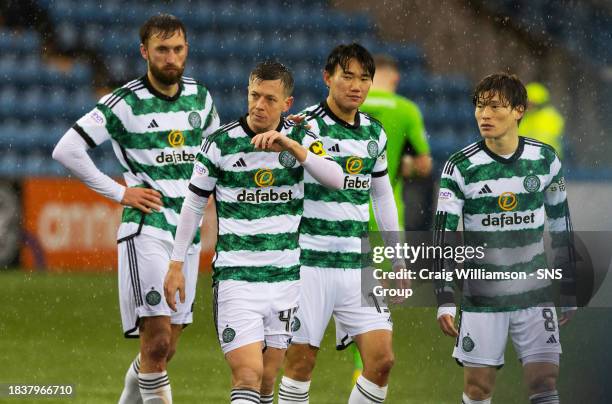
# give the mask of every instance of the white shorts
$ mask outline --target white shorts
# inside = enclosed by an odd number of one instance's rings
[[[302,266],[300,273],[302,283],[298,314],[296,318],[297,327],[291,343],[302,344],[308,344],[315,347],[319,347],[332,314],[335,320],[337,342],[337,349],[343,349],[351,343],[353,337],[374,330],[392,330],[392,324],[389,310],[383,300],[372,295],[362,296],[361,279],[361,270],[351,270],[317,268]]]
[[[250,282],[234,280],[222,280],[214,285],[213,296],[213,319],[220,344],[224,354],[243,346],[256,342],[263,342],[262,348],[269,347],[283,349],[287,348],[292,336],[292,328],[296,326],[293,321],[297,308],[300,290],[300,281],[286,281],[270,283],[260,282]]]
[[[193,316],[192,312],[195,295],[198,272],[199,258],[199,252],[187,255],[183,268],[183,273],[185,277],[185,290],[186,298],[184,303],[180,303],[177,292],[177,312],[173,312],[168,306],[164,296],[163,282],[168,269],[172,248],[172,244],[145,234],[141,234],[118,244],[118,265],[119,295],[120,307],[124,336],[130,338],[139,336],[139,319],[143,317],[162,316],[170,316],[172,324],[191,324]]]
[[[561,354],[561,348],[559,334],[559,329],[556,312],[554,307],[539,306],[520,310],[505,312],[461,312],[459,335],[452,355],[460,363],[471,363],[499,367],[504,364],[504,354],[509,333],[517,355],[520,360],[530,355],[550,353]]]

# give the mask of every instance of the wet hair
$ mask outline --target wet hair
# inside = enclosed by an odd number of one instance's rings
[[[390,55],[386,54],[377,54],[373,56],[375,64],[376,69],[380,69],[387,68],[392,69],[399,72],[399,67],[398,63],[396,59]]]
[[[181,31],[186,41],[187,37],[185,26],[178,18],[173,15],[169,14],[160,13],[149,18],[141,27],[139,32],[141,43],[146,45],[148,40],[154,35],[159,37],[162,39],[167,39],[173,36],[177,31]]]
[[[258,64],[251,72],[249,78],[249,84],[255,80],[280,80],[286,96],[290,96],[292,94],[294,87],[294,80],[291,71],[284,65],[278,62],[270,61],[265,61]]]
[[[472,97],[472,101],[475,107],[480,102],[484,101],[486,104],[496,93],[502,102],[509,104],[512,109],[518,108],[522,107],[523,112],[527,109],[528,101],[526,88],[521,81],[516,75],[504,73],[496,73],[485,77],[477,84]]]
[[[369,51],[359,44],[357,43],[352,43],[347,45],[343,44],[337,46],[332,50],[327,59],[324,70],[330,75],[333,75],[338,65],[345,71],[347,70],[351,59],[357,60],[361,65],[364,71],[372,78],[374,77],[376,66],[373,58]]]

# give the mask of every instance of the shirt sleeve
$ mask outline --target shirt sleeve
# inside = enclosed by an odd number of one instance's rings
[[[575,249],[569,207],[567,199],[566,185],[560,160],[555,156],[551,166],[551,180],[544,192],[544,203],[552,245],[554,267],[562,269],[563,277],[561,283],[561,291],[562,295],[571,296],[576,296],[575,275],[576,266]]]
[[[60,140],[53,150],[52,157],[67,168],[78,178],[90,188],[104,196],[109,198],[117,202],[121,202],[125,193],[126,188],[99,170],[87,153],[88,147],[87,141],[74,129],[69,129]]]
[[[204,121],[202,135],[203,139],[207,137],[216,131],[220,126],[220,119],[210,91],[208,91],[206,96],[205,109],[208,112]]]
[[[295,126],[294,126],[289,135],[289,137],[296,141],[306,148],[307,150],[315,155],[331,160],[331,156],[328,156],[322,140],[318,135],[319,129],[316,120],[311,120]],[[311,127],[306,129],[305,125],[309,125]]]
[[[188,186],[189,191],[203,197],[209,197],[213,192],[215,188],[219,174],[219,168],[218,164],[220,155],[220,151],[214,140],[214,135],[205,139],[200,150],[197,155],[189,185]]]
[[[109,117],[115,114],[113,111],[103,103],[106,97],[104,97],[91,111],[83,116],[73,125],[72,129],[81,136],[90,148],[93,148],[112,138],[111,137],[112,123],[109,125]]]
[[[387,135],[382,127],[379,136],[379,140],[377,144],[376,150],[376,161],[372,173],[372,178],[381,177],[387,174],[387,154],[386,150],[387,146]],[[369,143],[368,145],[368,154],[371,151]]]
[[[192,242],[198,227],[203,217],[205,207],[209,197],[214,192],[219,172],[218,161],[220,152],[213,140],[214,136],[205,138],[200,151],[197,155],[192,174],[188,187],[188,191],[182,206],[176,231],[174,245],[171,257],[173,261],[184,261],[188,249]]]
[[[449,160],[445,165],[442,172],[440,183],[440,187],[434,224],[434,238],[433,242],[434,246],[439,246],[443,248],[445,244],[445,232],[457,230],[459,221],[462,214],[465,198],[462,189],[464,189],[464,181],[458,168]],[[448,282],[444,280],[436,280],[434,283],[434,290],[439,306],[445,305],[454,304],[454,287],[453,282]],[[433,260],[433,272],[441,272],[444,268],[445,261],[441,258]]]

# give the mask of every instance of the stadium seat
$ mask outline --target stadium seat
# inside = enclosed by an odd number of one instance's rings
[[[16,178],[20,177],[24,175],[22,168],[22,156],[15,151],[10,149],[3,149],[3,156],[0,160],[0,174],[4,177],[12,178]]]

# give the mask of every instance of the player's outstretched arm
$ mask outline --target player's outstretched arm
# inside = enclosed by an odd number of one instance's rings
[[[269,131],[254,136],[251,142],[255,148],[277,152],[287,151],[291,153],[300,163],[318,182],[327,187],[334,189],[342,189],[344,178],[342,168],[335,161],[321,157],[325,154],[319,140],[311,145],[310,150],[291,138],[276,131]]]

